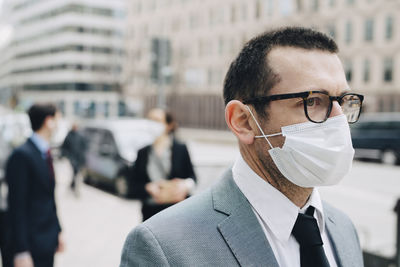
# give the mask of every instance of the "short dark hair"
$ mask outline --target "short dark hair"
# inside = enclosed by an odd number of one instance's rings
[[[28,111],[28,115],[30,119],[32,130],[35,131],[39,130],[42,127],[45,120],[48,116],[55,116],[57,109],[54,104],[35,104],[30,107]]]
[[[235,99],[244,101],[243,100],[262,95],[267,95],[268,91],[272,88],[279,82],[280,78],[268,64],[267,55],[273,48],[280,47],[290,47],[301,48],[309,50],[318,50],[327,51],[331,53],[338,53],[338,49],[337,45],[333,39],[322,33],[312,29],[299,27],[286,27],[278,29],[264,32],[247,42],[237,57],[231,64],[229,69],[225,77],[223,93],[225,105],[230,101]],[[258,114],[265,118],[265,105],[259,104],[254,106]]]
[[[169,111],[165,111],[165,120],[167,124],[168,125],[173,127],[171,128],[169,133],[173,134],[176,131],[177,127],[177,123],[175,118],[173,114]]]

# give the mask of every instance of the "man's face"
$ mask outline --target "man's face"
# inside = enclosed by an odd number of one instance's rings
[[[280,94],[295,93],[313,90],[326,91],[333,96],[337,96],[348,90],[349,87],[346,80],[342,65],[336,54],[315,50],[307,50],[295,48],[283,47],[272,49],[268,56],[268,64],[279,77],[280,81],[270,90],[269,95]],[[271,101],[266,109],[268,116],[267,120],[258,119],[265,134],[272,134],[281,132],[281,127],[294,124],[308,121],[304,111],[303,99],[299,98],[294,98],[285,100]],[[269,173],[277,178],[276,183],[284,182],[282,175],[276,167],[271,158],[268,152],[270,148],[265,139],[255,139],[255,151],[259,160],[262,165]],[[280,135],[268,139],[271,143],[273,147],[283,147],[285,137]],[[341,115],[342,111],[338,103],[334,101],[330,117]],[[257,131],[257,135],[262,134]]]
[[[58,129],[58,125],[61,118],[61,113],[57,112],[56,111],[55,116],[48,116],[45,120],[45,126],[49,132],[51,137],[52,136],[56,133],[56,132]]]
[[[337,96],[347,91],[349,87],[347,83],[342,65],[337,55],[327,52],[316,50],[309,50],[287,47],[280,47],[272,49],[268,55],[268,62],[275,74],[279,76],[280,80],[270,91],[268,95],[294,93],[303,92],[313,90],[326,91],[332,96]],[[268,116],[268,121],[261,121],[261,126],[266,134],[269,134],[281,132],[281,127],[289,125],[308,121],[304,111],[303,99],[299,98],[294,98],[285,100],[271,101],[266,109]],[[341,108],[337,102],[334,101],[330,117],[342,114]],[[284,137],[278,136],[271,139],[273,145],[282,147],[284,141]]]
[[[148,119],[152,120],[161,124],[162,124],[165,129],[163,133],[167,133],[168,131],[167,126],[168,128],[167,122],[166,124],[165,112],[161,109],[153,109],[149,112],[148,117]]]

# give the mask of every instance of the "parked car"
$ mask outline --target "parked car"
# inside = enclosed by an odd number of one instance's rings
[[[369,114],[367,113],[362,115],[359,121],[351,126],[351,130],[353,146],[356,150],[356,158],[362,158],[377,159],[386,164],[400,164],[400,113],[379,113]]]
[[[132,185],[130,173],[137,156],[137,151],[141,148],[153,142],[163,129],[161,124],[152,121],[141,119],[118,119],[116,120],[92,121],[80,130],[87,139],[88,147],[86,154],[85,182],[92,184],[98,184],[109,185],[113,187],[118,195],[126,197],[130,195]]]

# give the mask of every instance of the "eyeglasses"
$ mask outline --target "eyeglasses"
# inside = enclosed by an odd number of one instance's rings
[[[306,91],[308,92],[303,92],[288,94],[281,94],[256,97],[242,101],[245,104],[266,104],[271,101],[282,100],[286,99],[299,98],[303,100],[304,111],[308,120],[315,123],[323,123],[329,118],[333,105],[333,101],[337,101],[341,107],[343,112],[346,116],[349,123],[353,123],[357,122],[361,112],[362,104],[364,97],[363,95],[352,93],[345,93],[339,96],[329,96],[328,92],[318,91]]]

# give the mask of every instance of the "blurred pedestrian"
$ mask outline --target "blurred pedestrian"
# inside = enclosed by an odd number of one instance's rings
[[[70,187],[72,191],[77,192],[77,178],[78,174],[81,169],[85,164],[85,157],[87,145],[86,141],[84,136],[79,133],[78,128],[78,124],[74,123],[71,129],[68,133],[61,147],[61,155],[68,159],[72,167],[73,173],[71,181]]]
[[[8,199],[9,209],[9,216],[10,244],[13,257],[14,267],[52,267],[54,260],[54,253],[64,251],[64,242],[61,233],[61,227],[58,219],[54,194],[55,188],[55,176],[52,157],[50,151],[50,141],[57,128],[58,113],[54,105],[48,104],[34,104],[28,112],[33,132],[32,136],[22,145],[14,150],[7,162],[5,174],[9,189]]]
[[[338,47],[333,39],[322,33],[308,28],[286,27],[265,32],[247,42],[229,68],[224,83],[225,120],[232,133],[237,137],[240,153],[235,163],[213,187],[158,214],[142,224],[129,234],[122,254],[121,267],[138,266],[248,266],[289,267],[363,267],[363,256],[356,230],[348,216],[321,200],[317,187],[338,184],[350,171],[354,154],[351,139],[349,124],[357,121],[362,107],[363,96],[350,91],[344,70],[338,55]]]
[[[7,245],[7,241],[9,237],[9,232],[7,228],[7,188],[4,177],[1,173],[0,176],[0,229],[0,250],[2,265],[4,267],[11,267],[12,265],[12,256],[10,255],[10,251],[8,246]]]
[[[196,177],[186,145],[177,141],[174,135],[177,125],[171,113],[165,111],[161,109],[153,109],[148,113],[148,118],[162,124],[165,129],[162,134],[155,140],[153,144],[145,147],[138,151],[137,158],[133,170],[133,196],[142,201],[142,210],[143,220],[146,220],[155,214],[168,207],[188,197],[193,190],[196,182]]]

